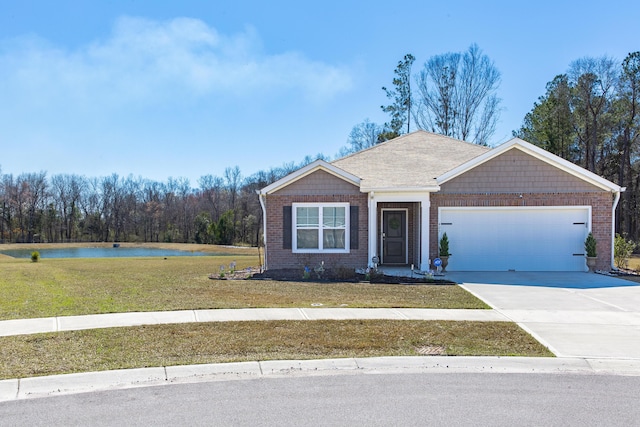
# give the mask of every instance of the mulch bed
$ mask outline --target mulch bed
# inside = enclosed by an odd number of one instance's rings
[[[364,274],[360,274],[353,271],[346,272],[343,270],[334,271],[327,268],[319,277],[315,272],[311,272],[310,278],[304,278],[302,270],[296,269],[271,269],[263,272],[255,271],[245,277],[236,277],[239,279],[243,278],[257,280],[293,281],[298,282],[334,283],[338,282],[357,283],[361,282],[391,284],[455,284],[449,280],[439,279],[426,280],[424,277],[405,277],[391,276],[380,274],[372,274],[367,281]]]

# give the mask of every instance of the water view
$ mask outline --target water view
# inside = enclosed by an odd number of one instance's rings
[[[161,257],[184,256],[206,256],[227,255],[223,253],[197,252],[155,248],[132,248],[124,247],[102,248],[85,248],[62,248],[40,249],[30,249],[0,250],[0,254],[7,255],[16,258],[30,258],[33,251],[39,251],[41,258],[102,258],[125,257]]]

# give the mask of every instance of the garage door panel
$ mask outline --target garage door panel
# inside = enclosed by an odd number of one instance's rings
[[[586,235],[589,211],[587,207],[570,207],[566,208],[441,208],[439,236],[446,231],[449,238],[451,255],[448,268],[452,271],[504,271],[508,270],[531,271],[582,271],[586,269],[583,253],[583,243]]]

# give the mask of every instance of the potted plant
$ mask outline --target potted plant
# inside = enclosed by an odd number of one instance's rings
[[[439,257],[442,262],[442,272],[446,271],[446,267],[448,264],[448,259],[451,254],[449,252],[449,242],[447,234],[446,235],[446,231],[442,236],[439,242]]]
[[[595,271],[597,251],[596,253],[596,240],[591,232],[589,233],[585,241],[584,247],[585,247],[587,268],[589,268],[589,272],[593,272]]]

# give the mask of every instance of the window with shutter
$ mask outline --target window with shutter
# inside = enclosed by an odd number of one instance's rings
[[[352,214],[348,203],[293,203],[291,211],[291,245],[293,252],[304,253],[322,252],[341,253],[348,253],[350,249],[350,238],[353,232],[350,226]]]

